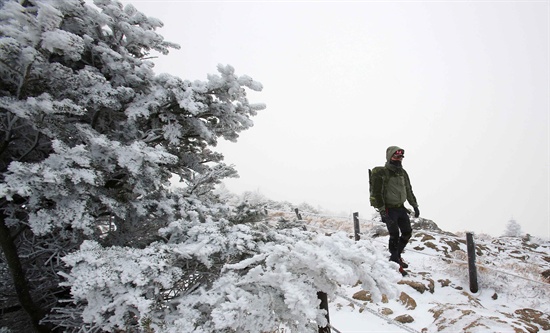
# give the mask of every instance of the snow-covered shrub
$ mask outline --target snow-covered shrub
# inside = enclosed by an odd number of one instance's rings
[[[396,296],[395,285],[398,278],[384,254],[379,253],[369,241],[352,242],[343,232],[329,237],[294,229],[278,230],[265,228],[260,231],[251,226],[210,222],[199,224],[188,230],[177,242],[155,243],[146,249],[116,248],[104,249],[96,243],[86,242],[79,251],[66,257],[65,261],[73,268],[68,278],[76,301],[85,302],[84,321],[91,328],[109,329],[127,327],[130,320],[137,324],[145,322],[157,332],[222,332],[226,331],[253,332],[267,331],[282,324],[298,332],[315,332],[318,325],[325,325],[316,292],[323,291],[334,298],[341,285],[353,285],[359,280],[379,300],[383,292],[390,297]],[[179,232],[175,225],[163,232]]]
[[[309,213],[317,214],[319,213],[319,209],[314,208],[312,205],[306,202],[303,202],[296,207],[301,211]]]

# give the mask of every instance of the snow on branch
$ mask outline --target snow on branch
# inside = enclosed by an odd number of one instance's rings
[[[84,243],[79,252],[67,256],[65,262],[73,268],[68,278],[76,301],[87,300],[85,321],[103,329],[123,328],[125,313],[133,313],[138,321],[148,318],[158,332],[193,331],[198,330],[206,332],[230,329],[242,332],[262,332],[283,323],[294,331],[304,332],[311,328],[311,323],[323,323],[324,317],[318,306],[317,291],[323,291],[335,298],[342,285],[356,284],[360,279],[376,299],[384,293],[390,297],[396,296],[397,275],[383,254],[368,241],[354,242],[344,234],[335,234],[330,237],[295,229],[290,229],[259,234],[250,226],[207,223],[197,224],[186,232],[188,238],[183,242],[163,244],[158,243],[147,249],[113,248],[105,249],[94,243]],[[169,291],[174,292],[178,283],[191,288],[191,283],[186,283],[185,267],[197,259],[205,265],[202,274],[195,270],[188,278],[217,271],[208,284],[202,282],[191,291],[184,288],[168,300],[163,295]],[[168,314],[161,309],[176,305]],[[229,262],[220,267],[221,262]]]

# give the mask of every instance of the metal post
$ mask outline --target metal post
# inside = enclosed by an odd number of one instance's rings
[[[318,326],[318,333],[331,333],[329,315],[328,295],[324,292],[318,292],[317,295],[321,302],[320,305],[320,309],[325,310],[326,312],[325,317],[327,321],[327,325],[323,327]]]
[[[469,273],[470,291],[473,293],[477,293],[478,291],[477,273],[476,266],[476,259],[475,246],[472,233],[466,233],[467,242],[468,262]]]
[[[355,241],[361,240],[360,239],[360,228],[358,215],[360,214],[358,212],[354,212],[353,214],[354,228]]]

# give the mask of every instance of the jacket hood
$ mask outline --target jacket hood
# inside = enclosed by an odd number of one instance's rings
[[[403,150],[403,151],[405,150],[397,146],[391,146],[387,148],[386,153],[386,159],[388,163],[389,163],[393,154],[398,150]]]

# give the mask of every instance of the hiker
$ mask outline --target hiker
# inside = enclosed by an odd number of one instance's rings
[[[401,266],[399,270],[403,275],[407,275],[404,269],[409,266],[401,259],[401,254],[412,235],[412,230],[409,215],[409,210],[404,206],[405,200],[414,208],[414,216],[416,219],[420,215],[417,202],[412,190],[409,177],[407,173],[402,166],[402,161],[404,157],[404,149],[396,146],[389,146],[386,151],[386,163],[384,167],[375,167],[371,172],[369,169],[370,181],[370,203],[380,213],[382,220],[386,225],[389,233],[389,244],[390,260],[396,262]]]

